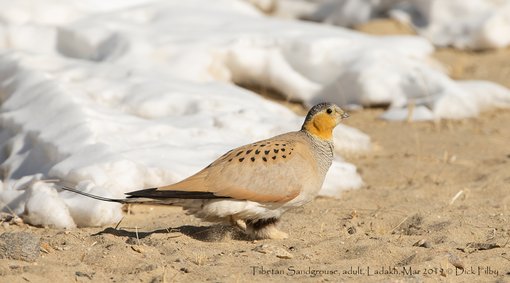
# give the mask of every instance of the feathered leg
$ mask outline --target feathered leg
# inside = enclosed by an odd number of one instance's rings
[[[253,238],[258,239],[284,239],[288,238],[288,234],[277,229],[276,225],[279,219],[275,218],[266,218],[268,219],[246,220],[246,233]]]

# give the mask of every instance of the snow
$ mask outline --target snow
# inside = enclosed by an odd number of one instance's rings
[[[474,50],[485,49],[502,48],[510,45],[510,1],[506,0],[473,0],[469,1],[457,0],[450,0],[446,1],[434,0],[422,1],[418,0],[414,0],[408,5],[402,5],[389,13],[395,18],[401,21],[409,23],[413,25],[420,35],[428,39],[437,46],[451,46],[461,49],[469,49]]]
[[[312,1],[294,0],[274,0],[284,6],[294,7],[295,13],[291,15],[282,14],[287,17],[301,17],[330,24],[348,27],[363,23],[375,18],[389,16],[414,27],[418,34],[428,39],[436,46],[453,46],[460,49],[469,49],[473,50],[484,49],[502,48],[510,44],[510,0],[383,0],[369,1],[347,0]]]
[[[325,100],[345,105],[389,104],[390,108],[383,117],[390,120],[411,118],[418,120],[471,117],[486,109],[510,106],[510,93],[506,88],[487,82],[453,82],[429,56],[434,47],[427,41],[416,37],[375,37],[332,26],[266,17],[246,2],[233,0],[216,0],[214,6],[203,0],[175,1],[87,1],[19,0],[0,11],[0,137],[2,180],[0,188],[0,201],[31,224],[61,227],[94,226],[117,222],[121,216],[120,205],[88,199],[68,192],[57,191],[54,183],[43,181],[55,178],[90,193],[108,197],[123,197],[124,192],[174,183],[196,172],[231,148],[300,128],[303,119],[284,107],[234,84],[251,84],[276,90],[290,99],[300,100],[309,106]],[[363,183],[354,166],[342,160],[341,153],[370,151],[370,137],[358,130],[341,124],[334,132],[337,155],[320,194],[337,197],[342,190],[361,187]]]

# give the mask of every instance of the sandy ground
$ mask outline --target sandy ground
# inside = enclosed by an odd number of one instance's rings
[[[184,214],[179,208],[167,207],[132,206],[118,227],[81,228],[69,231],[18,224],[0,226],[0,233],[7,231],[27,231],[41,237],[41,254],[35,262],[0,259],[0,282],[195,282],[199,281],[228,282],[306,281],[385,282],[510,282],[510,132],[509,127],[510,111],[499,110],[488,112],[475,119],[423,123],[387,122],[377,119],[384,109],[368,109],[353,113],[346,123],[371,135],[375,145],[374,151],[362,156],[347,156],[348,160],[357,165],[367,185],[361,189],[345,192],[340,199],[320,198],[302,208],[288,212],[282,219],[281,228],[290,234],[290,239],[254,241],[247,240],[235,230],[205,223]],[[445,49],[437,52],[436,57],[446,64],[456,78],[476,78],[493,80],[510,87],[510,49],[487,52],[470,53]],[[376,23],[381,26],[394,24]]]

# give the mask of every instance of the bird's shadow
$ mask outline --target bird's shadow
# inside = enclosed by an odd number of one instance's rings
[[[93,236],[108,234],[120,237],[126,237],[136,239],[143,239],[154,234],[170,234],[174,233],[175,238],[181,236],[178,234],[185,235],[198,241],[209,242],[217,242],[229,239],[244,241],[248,241],[253,240],[244,233],[240,229],[230,226],[221,225],[199,226],[183,225],[183,226],[172,228],[166,228],[149,231],[143,231],[137,230],[133,231],[120,228],[109,227],[92,235]]]

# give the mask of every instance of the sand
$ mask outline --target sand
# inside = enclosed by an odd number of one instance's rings
[[[0,233],[8,231],[25,231],[41,237],[41,254],[35,262],[0,259],[0,282],[186,282],[208,281],[219,282],[316,281],[369,282],[510,282],[510,132],[509,127],[510,111],[498,110],[484,113],[476,119],[419,123],[389,122],[376,119],[384,110],[375,108],[352,113],[346,123],[371,135],[375,145],[374,151],[362,156],[346,156],[347,160],[357,165],[366,184],[363,188],[344,193],[340,199],[320,198],[305,206],[284,214],[280,227],[290,235],[290,239],[250,241],[236,230],[199,221],[174,207],[140,206],[126,207],[126,216],[117,227],[80,228],[68,231],[6,222],[0,228]],[[443,48],[434,55],[447,66],[452,76],[458,79],[483,79],[495,81],[510,88],[510,49],[485,52],[462,52]],[[396,25],[378,22],[374,24],[392,28]]]

